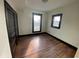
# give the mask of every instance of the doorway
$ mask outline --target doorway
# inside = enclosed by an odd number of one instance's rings
[[[41,32],[42,26],[42,14],[34,13],[32,15],[32,31],[33,33],[37,33]]]
[[[16,45],[18,35],[19,35],[18,29],[18,25],[17,14],[15,10],[5,1],[4,0],[5,8],[5,12],[6,22],[8,34],[10,47],[12,55],[12,57],[14,57],[14,53]]]

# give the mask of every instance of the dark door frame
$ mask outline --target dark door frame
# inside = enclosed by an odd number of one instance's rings
[[[32,31],[33,33],[37,33],[41,32],[42,28],[42,14],[38,13],[32,13]],[[41,17],[40,23],[41,21],[40,26],[40,31],[34,31],[34,15],[40,15]]]
[[[14,14],[16,14],[12,16],[14,16],[14,22],[13,20],[14,25],[15,37],[16,38],[14,43],[16,47],[17,39],[18,35],[19,36],[18,23],[18,19],[16,11],[9,5],[7,1],[4,0],[5,12],[6,24],[7,25],[8,24],[7,21],[8,17],[7,14],[7,10],[13,13]],[[10,44],[10,48],[11,52],[13,58],[14,56],[14,52],[13,54],[11,46]],[[8,25],[7,27],[7,33],[8,31]],[[9,39],[9,45],[10,43],[10,37]],[[9,38],[9,33],[8,36]],[[17,21],[17,25],[16,24]],[[16,28],[17,26],[17,29]],[[16,32],[17,31],[17,34]]]
[[[16,23],[15,22],[17,22],[17,31],[18,33],[17,38],[19,36],[19,32],[18,25],[18,17],[16,11],[4,0],[5,11],[6,13],[6,8],[11,11],[16,15],[14,15],[16,20],[17,21],[14,20],[14,26]],[[15,29],[16,31],[16,26]],[[6,15],[5,14],[5,16],[6,16]],[[7,19],[7,18],[6,17],[6,19]]]

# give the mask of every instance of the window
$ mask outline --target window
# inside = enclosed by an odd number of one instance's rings
[[[52,16],[52,20],[51,27],[55,28],[60,29],[62,17],[62,14],[57,14]]]
[[[41,32],[42,22],[42,14],[33,13],[32,17],[33,15],[33,20],[32,23],[33,21],[32,27],[32,31],[35,32]]]

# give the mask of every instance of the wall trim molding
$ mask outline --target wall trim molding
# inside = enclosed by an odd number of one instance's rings
[[[48,33],[45,33],[56,39],[57,40],[58,40],[63,43],[67,44],[69,47],[73,48],[77,51],[78,48],[62,40]]]
[[[40,32],[38,33],[33,33],[31,34],[19,35],[19,37],[29,36],[34,35],[45,34],[47,32]]]

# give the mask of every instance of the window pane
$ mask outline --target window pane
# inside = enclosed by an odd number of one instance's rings
[[[54,26],[59,27],[60,20],[60,16],[56,16],[55,18],[54,16],[53,25]]]
[[[41,16],[39,15],[34,15],[34,31],[40,31],[40,25],[41,21],[40,23],[41,19]]]

